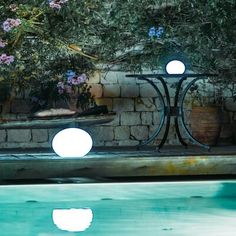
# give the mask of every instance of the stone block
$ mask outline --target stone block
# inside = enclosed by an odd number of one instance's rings
[[[145,80],[139,79],[137,77],[136,82],[138,84],[147,84],[149,83]],[[131,79],[132,79],[132,78],[131,77]]]
[[[113,109],[113,100],[110,98],[95,98],[95,101],[97,105],[106,105],[109,111],[112,111]]]
[[[51,143],[53,138],[54,138],[54,136],[60,131],[64,129],[62,128],[51,128],[53,129],[48,129],[48,137],[49,143]]]
[[[134,140],[146,140],[148,138],[149,132],[148,127],[146,126],[131,126],[131,136],[132,136]]]
[[[24,142],[20,143],[16,142],[2,142],[4,143],[0,143],[0,148],[5,149],[15,148],[20,149],[37,148],[46,148],[50,147],[48,143],[49,142],[44,143],[40,143]]]
[[[120,72],[117,72],[111,71],[109,72],[105,74],[104,73],[101,79],[101,83],[104,84],[117,84],[118,82],[118,77]]]
[[[152,113],[153,117],[153,123],[154,125],[159,124],[160,124],[161,116],[162,114],[160,112],[156,111]]]
[[[154,99],[154,104],[156,108],[156,110],[161,110],[162,109],[163,111],[164,107],[164,104],[162,104],[159,98],[159,97],[155,98]]]
[[[120,75],[118,79],[118,83],[122,85],[125,84],[130,84],[138,86],[137,85],[137,81],[138,79],[134,77],[126,77],[127,74],[133,74],[131,73],[124,73],[120,74]]]
[[[104,145],[108,147],[115,147],[119,146],[119,141],[105,141],[105,144]]]
[[[153,112],[141,112],[141,123],[144,125],[151,125],[153,121]]]
[[[27,119],[29,115],[27,114],[23,114],[19,113],[17,114],[16,115],[16,119]]]
[[[119,126],[120,124],[120,114],[116,114],[113,121],[112,121],[108,123],[102,124],[102,126]]]
[[[119,142],[119,146],[135,146],[139,145],[139,141],[135,140],[129,140],[131,139],[127,140],[120,140]]]
[[[30,142],[31,140],[31,130],[29,129],[11,129],[7,130],[7,141],[10,142],[22,143],[26,142]]]
[[[119,112],[128,111],[134,111],[134,101],[133,99],[125,98],[115,98],[113,101],[113,111]]]
[[[35,142],[39,143],[43,142],[47,142],[48,140],[48,130],[46,129],[32,129],[32,141]]]
[[[103,92],[103,96],[107,98],[108,97],[120,97],[120,85],[116,84],[113,84],[109,85],[111,84],[106,85],[108,84],[104,85],[103,90],[104,88]]]
[[[94,139],[93,140],[93,147],[104,147],[105,146],[105,142],[103,141],[98,140]]]
[[[19,114],[5,113],[7,114],[3,114],[2,113],[1,118],[3,118],[7,120],[9,119],[9,120],[13,119],[17,119]]]
[[[121,97],[138,97],[139,95],[139,86],[135,84],[131,85],[122,85],[121,88]]]
[[[166,144],[168,144],[168,140],[173,140],[171,139],[177,140],[178,138],[176,134],[175,127],[174,125],[170,125],[169,132],[167,138]],[[158,125],[152,125],[154,126],[149,126],[149,137],[151,137],[158,127]],[[164,126],[159,134],[156,138],[156,140],[161,141],[164,135],[165,130],[165,126]],[[184,133],[181,133],[183,137],[184,139]],[[173,141],[172,143],[174,143]]]
[[[119,71],[115,72],[117,73],[117,81],[120,85],[125,84],[136,84],[136,78],[129,78],[125,76],[130,73]]]
[[[89,133],[91,136],[93,140],[100,141],[112,141],[114,138],[114,131],[113,129],[115,128],[107,126],[105,127],[97,126],[93,126],[95,127],[91,127]]]
[[[96,71],[92,76],[91,75],[88,81],[88,84],[92,84],[90,83],[95,84],[96,84],[100,83],[102,74],[101,73],[100,71]]]
[[[121,125],[137,125],[141,124],[141,121],[140,112],[125,112],[121,113],[120,119]]]
[[[6,130],[0,130],[0,142],[5,142],[6,140],[7,135],[6,134]]]
[[[93,98],[101,98],[103,94],[103,86],[100,84],[90,84],[91,88],[90,90],[91,94],[95,97]]]
[[[154,88],[149,84],[140,84],[140,96],[143,97],[149,98],[150,97],[157,97],[158,95]]]
[[[139,98],[135,99],[135,110],[138,111],[155,111],[156,109],[156,107],[154,103],[153,99],[149,98]]]
[[[124,140],[129,139],[130,135],[130,127],[128,126],[118,126],[117,128],[116,126],[114,130],[115,140]]]
[[[28,103],[24,100],[18,99],[16,99],[12,101],[11,106],[11,112],[14,113],[30,113],[30,107]]]
[[[151,125],[153,126],[149,126],[149,137],[151,137],[158,127],[158,125]],[[163,135],[164,135],[165,127],[166,126],[164,126],[159,134],[156,138],[157,139],[162,139]]]

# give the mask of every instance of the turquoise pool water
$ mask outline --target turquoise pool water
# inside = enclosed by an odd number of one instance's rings
[[[105,236],[178,236],[207,236],[212,235],[232,236],[236,235],[236,181],[230,181],[162,182],[124,183],[59,184],[0,186],[0,236],[61,236],[66,235],[71,236],[82,235]]]

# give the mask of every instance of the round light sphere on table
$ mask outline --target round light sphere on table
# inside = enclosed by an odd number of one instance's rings
[[[185,71],[185,66],[183,62],[179,60],[171,60],[173,61],[169,61],[166,65],[166,72],[169,74],[183,74]]]

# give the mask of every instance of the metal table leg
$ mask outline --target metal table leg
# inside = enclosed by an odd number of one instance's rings
[[[183,92],[181,97],[180,98],[180,121],[184,130],[186,133],[188,137],[192,143],[204,148],[209,149],[210,149],[210,146],[207,145],[202,143],[193,137],[185,123],[184,113],[183,104],[187,93],[190,88],[197,80],[202,79],[200,78],[195,78],[187,85]]]
[[[149,144],[151,142],[157,137],[161,130],[164,125],[165,118],[167,111],[165,110],[167,110],[165,106],[165,102],[164,98],[159,89],[153,81],[147,78],[142,76],[143,77],[139,77],[138,79],[147,81],[155,90],[157,93],[161,103],[161,118],[159,126],[157,128],[151,136],[145,141],[144,141],[139,145],[137,146],[140,147]]]
[[[180,96],[180,93],[183,81],[187,79],[187,77],[182,77],[179,81],[177,85],[177,86],[175,94],[174,107],[178,108],[178,113],[175,117],[175,128],[178,138],[180,142],[180,143],[186,147],[187,147],[187,144],[183,139],[180,132],[179,125],[179,120],[180,116],[181,116],[185,115],[181,112],[180,111],[180,107],[178,107],[179,100]]]
[[[161,149],[164,144],[165,143],[169,132],[170,124],[171,111],[170,108],[171,110],[170,97],[169,92],[166,84],[163,78],[162,77],[158,77],[158,78],[160,81],[164,89],[164,90],[166,97],[166,103],[167,101],[166,108],[166,114],[165,112],[166,122],[165,131],[162,139],[159,145],[158,144],[158,149]]]

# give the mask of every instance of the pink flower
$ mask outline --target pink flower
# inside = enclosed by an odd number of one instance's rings
[[[61,9],[62,5],[63,4],[69,1],[67,0],[49,0],[49,6],[54,9],[59,9],[57,10]]]
[[[14,56],[10,55],[9,56],[5,54],[1,54],[3,55],[0,55],[0,64],[5,64],[10,65],[13,61],[14,63]]]
[[[14,23],[15,28],[16,27],[20,25],[21,24],[21,20],[20,19],[16,19]]]
[[[14,63],[14,56],[8,56],[7,60],[6,58],[5,64],[10,65],[13,61]]]
[[[0,60],[2,61],[6,59],[7,57],[7,55],[6,54],[2,54],[1,56],[0,54]]]
[[[69,79],[68,82],[74,85],[78,85],[85,82],[87,78],[88,77],[84,74],[82,74],[78,76],[75,76]]]
[[[8,19],[4,21],[2,26],[5,32],[9,32],[12,28],[19,26],[21,24],[21,20],[19,19],[6,18]]]
[[[84,83],[87,79],[87,78],[86,74],[82,73],[84,74],[81,74],[78,78],[80,82],[80,83]]]
[[[56,9],[61,9],[61,5],[53,2],[50,2],[49,5],[51,8]]]
[[[72,84],[74,85],[78,85],[80,83],[78,79],[78,77],[73,77],[71,81]]]

